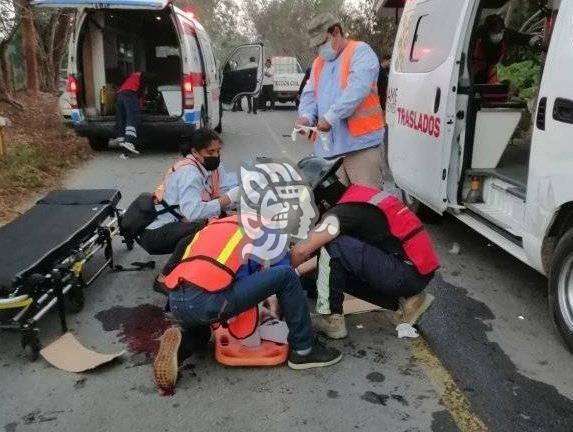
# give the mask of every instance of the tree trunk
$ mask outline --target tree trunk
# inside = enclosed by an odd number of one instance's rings
[[[34,24],[32,12],[29,0],[23,0],[22,5],[22,28],[23,46],[26,69],[26,84],[27,90],[31,95],[36,96],[39,94],[39,87],[38,70],[36,34]]]

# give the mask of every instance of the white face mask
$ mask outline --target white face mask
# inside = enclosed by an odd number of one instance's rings
[[[489,38],[492,43],[496,44],[500,43],[503,39],[504,35],[504,32],[499,32],[501,33],[491,34],[490,34]]]
[[[332,48],[330,39],[328,39],[325,43],[320,46],[318,52],[320,57],[322,57],[325,61],[330,62],[335,60],[338,54],[337,51]]]

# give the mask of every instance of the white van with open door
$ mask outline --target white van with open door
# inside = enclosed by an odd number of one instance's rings
[[[389,164],[397,185],[403,192],[404,199],[413,207],[424,205],[440,214],[448,212],[520,260],[549,277],[549,306],[554,322],[567,345],[573,349],[573,47],[573,1],[540,1],[540,8],[546,19],[539,91],[537,102],[529,114],[526,102],[509,98],[504,84],[479,84],[470,76],[478,29],[487,16],[504,10],[507,0],[412,0],[405,3],[393,54],[386,107],[389,132]],[[514,131],[529,121],[531,133],[524,139],[514,139]]]
[[[138,134],[141,140],[171,140],[188,134],[198,127],[207,126],[222,131],[222,102],[229,103],[236,95],[226,91],[227,102],[221,98],[221,75],[208,34],[192,14],[173,6],[169,0],[34,0],[33,5],[40,7],[75,8],[76,12],[68,52],[68,80],[66,92],[72,106],[71,119],[74,128],[79,135],[87,137],[93,149],[100,150],[107,148],[109,139],[117,136],[114,113],[116,90],[132,72],[141,71],[153,73],[156,85],[145,100]],[[259,66],[249,74],[243,86],[261,88],[263,46],[254,44],[242,47],[233,54],[236,58],[247,53],[255,57]]]

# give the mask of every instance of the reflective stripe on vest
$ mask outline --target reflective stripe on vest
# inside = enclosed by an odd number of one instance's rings
[[[374,205],[382,211],[387,218],[390,235],[400,240],[405,257],[410,261],[421,275],[427,275],[437,270],[440,266],[438,257],[432,245],[431,240],[421,221],[405,204],[392,194],[365,186],[357,185],[351,185],[337,204],[354,203],[366,203]]]
[[[179,169],[186,166],[194,165],[202,175],[203,171],[198,162],[192,157],[189,156],[178,161],[167,171],[161,184],[157,186],[154,193],[155,199],[157,203],[163,201],[165,192],[165,185],[169,176]],[[217,169],[211,173],[212,185],[212,191],[210,192],[204,189],[201,194],[201,198],[204,203],[220,197],[220,179],[219,170]]]
[[[348,129],[351,136],[356,137],[382,130],[385,125],[385,121],[379,98],[377,86],[377,80],[372,83],[370,92],[364,100],[347,120]],[[352,58],[359,43],[356,41],[349,41],[347,45],[341,54],[340,75],[340,87],[343,91],[347,87],[351,70]],[[313,82],[315,97],[318,98],[318,91],[321,74],[326,61],[319,56],[314,60],[313,69]]]
[[[246,242],[243,231],[238,222],[238,216],[233,216],[213,221],[196,234],[184,253],[182,260],[165,279],[165,286],[171,290],[178,288],[182,283],[189,283],[210,293],[220,292],[230,288],[234,281],[236,273],[243,263],[242,250]],[[255,306],[230,319],[227,325],[228,329],[232,336],[238,339],[243,339],[252,335],[258,324],[258,308]]]

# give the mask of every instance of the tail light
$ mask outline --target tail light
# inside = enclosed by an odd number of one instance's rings
[[[68,75],[66,88],[67,92],[70,94],[70,99],[69,99],[71,107],[74,108],[78,108],[77,98],[79,91],[78,81],[74,75]]]
[[[193,109],[194,107],[193,79],[193,76],[188,74],[189,75],[184,75],[182,83],[182,87],[183,107],[185,109]]]

